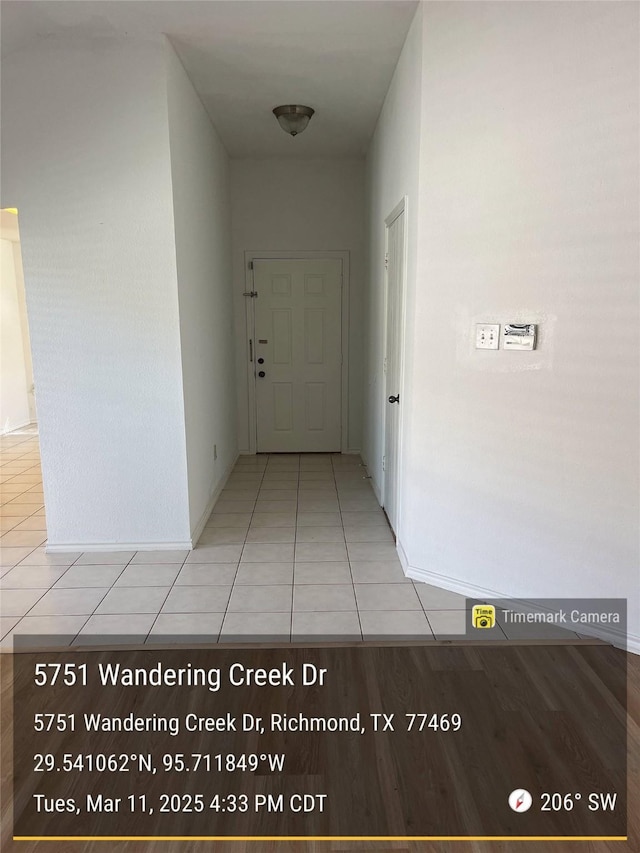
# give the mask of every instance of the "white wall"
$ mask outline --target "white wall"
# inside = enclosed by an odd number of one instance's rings
[[[29,390],[30,384],[26,366],[19,290],[22,285],[15,261],[14,242],[1,238],[0,243],[0,433],[8,432],[30,423]]]
[[[172,196],[168,134],[165,44],[122,39],[49,38],[3,58],[2,99],[3,147],[3,204],[19,208],[24,265],[40,423],[42,460],[49,541],[52,546],[110,547],[127,544],[187,543],[190,535]]]
[[[228,156],[172,46],[167,43],[169,124],[178,285],[189,495],[190,528],[193,534],[209,513],[212,495],[217,494],[237,456],[233,317]],[[214,443],[218,449],[214,460]]]
[[[422,33],[422,10],[419,6],[408,34],[380,115],[367,157],[368,257],[368,273],[366,351],[363,447],[363,455],[375,490],[380,498],[384,441],[385,391],[383,370],[385,338],[385,275],[384,262],[386,233],[385,220],[402,199],[406,197],[405,226],[407,232],[408,252],[406,274],[406,315],[411,318],[414,310],[416,285],[416,264],[418,241],[418,210],[421,115],[419,108],[421,93]],[[406,392],[411,374],[411,363],[414,341],[407,335],[405,358],[405,383],[400,391],[404,414],[412,403]],[[408,467],[412,461],[405,455],[404,462]]]
[[[408,336],[412,365],[405,412],[402,545],[413,574],[459,591],[488,590],[520,597],[569,596],[628,596],[634,647],[640,651],[640,599],[638,586],[638,167],[637,4],[620,3],[445,3],[424,4],[418,280]],[[472,325],[479,320],[539,322],[540,347],[532,353],[477,352],[472,345]]]
[[[249,450],[249,416],[248,407],[245,299],[241,294],[246,289],[244,259],[245,250],[276,251],[350,251],[350,312],[348,450],[359,450],[361,446],[362,416],[362,343],[364,328],[363,306],[365,213],[364,202],[364,163],[360,160],[283,161],[279,160],[233,160],[232,165],[232,230],[237,378],[238,439],[240,451]]]

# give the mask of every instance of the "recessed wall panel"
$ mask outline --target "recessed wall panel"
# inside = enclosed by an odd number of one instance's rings
[[[292,361],[292,313],[290,309],[276,309],[272,311],[272,335],[273,345],[272,354],[273,364],[278,365],[290,365]]]
[[[305,274],[305,291],[306,295],[317,296],[325,295],[325,286],[324,275],[314,274]]]
[[[325,359],[324,348],[324,333],[325,313],[324,309],[305,309],[304,316],[305,350],[305,359],[307,364],[323,364]]]
[[[281,296],[291,296],[291,276],[283,274],[281,275],[275,275],[271,277],[271,289],[272,295]]]

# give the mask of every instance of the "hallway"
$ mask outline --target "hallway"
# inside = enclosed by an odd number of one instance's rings
[[[404,578],[392,536],[358,456],[334,454],[240,456],[194,551],[154,551],[59,554],[45,554],[44,514],[36,437],[22,433],[2,436],[3,504],[2,648],[11,648],[13,635],[39,635],[38,643],[87,644],[94,642],[182,642],[369,640],[385,637],[439,638],[464,629],[464,597]]]

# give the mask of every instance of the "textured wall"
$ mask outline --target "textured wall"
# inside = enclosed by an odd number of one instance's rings
[[[638,578],[638,89],[637,66],[638,5],[623,3],[426,3],[424,9],[418,284],[408,343],[414,354],[405,438],[407,465],[403,483],[404,520],[401,539],[411,565],[457,583],[521,596],[628,596],[633,628],[640,649]],[[473,348],[472,327],[477,320],[504,322],[513,319],[540,323],[540,346],[535,352],[479,352]]]
[[[237,456],[236,413],[234,404],[236,391],[234,353],[228,157],[210,120],[172,47],[167,43],[168,102],[182,361],[191,531],[196,528],[215,491]],[[214,444],[218,449],[214,460]]]
[[[3,204],[19,207],[23,256],[41,434],[42,462],[50,545],[104,545],[185,542],[189,537],[188,500],[170,168],[164,45],[123,39],[86,40],[51,37],[3,60],[2,97],[3,143]]]

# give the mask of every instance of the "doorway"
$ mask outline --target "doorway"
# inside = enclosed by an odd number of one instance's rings
[[[340,452],[343,445],[346,383],[344,377],[347,346],[345,327],[344,259],[336,252],[333,257],[252,257],[251,262],[251,290],[247,292],[248,358],[253,402],[255,451],[259,453],[293,453]]]
[[[385,410],[384,420],[385,432],[383,466],[383,506],[393,531],[397,533],[399,513],[398,500],[398,485],[400,449],[401,393],[403,359],[405,247],[405,201],[403,200],[385,221],[386,229],[386,321],[384,366]]]

